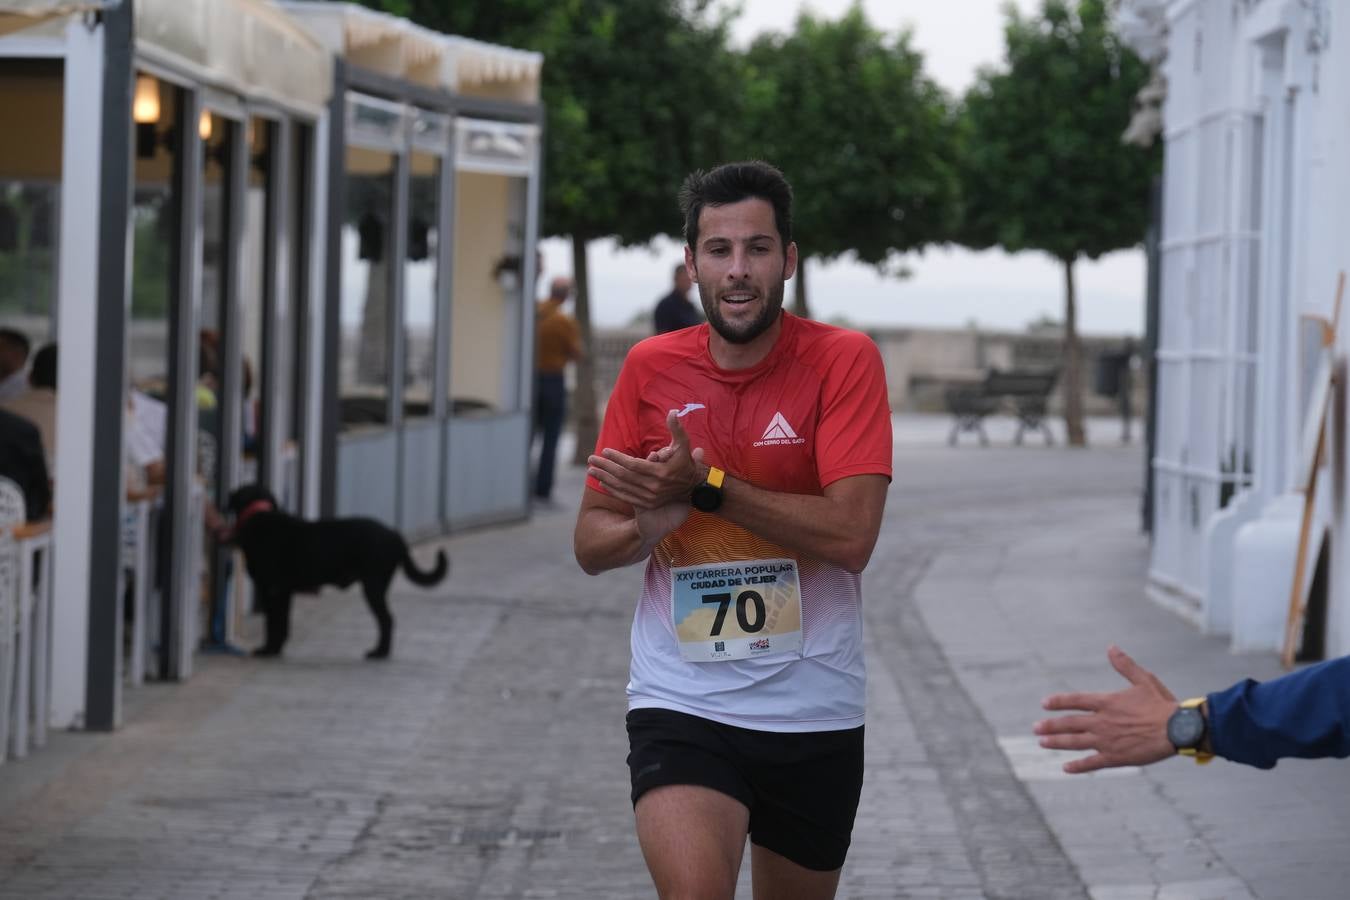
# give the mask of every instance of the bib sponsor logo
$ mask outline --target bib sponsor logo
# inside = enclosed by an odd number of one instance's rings
[[[770,641],[767,637],[750,642],[749,649],[753,652],[760,652],[770,650]]]
[[[804,438],[799,437],[780,411],[776,412],[765,429],[762,438],[751,446],[757,447],[781,445],[796,445],[806,443]]]

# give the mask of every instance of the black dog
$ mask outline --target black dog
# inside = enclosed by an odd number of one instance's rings
[[[313,593],[326,584],[345,588],[359,581],[378,626],[378,644],[365,655],[372,659],[387,658],[391,649],[393,621],[385,595],[397,568],[401,567],[412,583],[430,587],[442,581],[449,567],[445,552],[439,550],[435,566],[429,573],[418,570],[401,535],[379,522],[368,518],[348,518],[309,522],[278,510],[274,495],[259,485],[246,485],[232,492],[225,507],[233,519],[233,528],[223,538],[239,545],[245,557],[247,569],[266,618],[266,641],[253,655],[270,657],[279,655],[288,637],[293,593]]]

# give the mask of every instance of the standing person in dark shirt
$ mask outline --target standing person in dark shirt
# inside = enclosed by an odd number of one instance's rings
[[[51,487],[42,442],[37,426],[23,417],[0,409],[0,475],[8,478],[17,483],[24,495],[26,519],[31,522],[47,518],[51,500]]]
[[[700,324],[703,319],[694,303],[690,301],[688,294],[691,287],[691,279],[684,264],[680,263],[674,268],[674,285],[672,291],[659,300],[654,310],[654,325],[656,335]]]

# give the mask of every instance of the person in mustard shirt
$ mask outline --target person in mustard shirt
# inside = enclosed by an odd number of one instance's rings
[[[573,287],[571,279],[560,275],[551,282],[549,297],[538,304],[536,323],[536,361],[535,422],[536,430],[541,436],[541,446],[533,496],[538,505],[551,505],[558,442],[566,414],[565,370],[568,363],[581,358],[583,351],[578,327],[574,319],[562,310],[572,295]]]
[[[629,766],[638,841],[660,897],[732,898],[749,836],[754,896],[825,900],[835,895],[862,788],[865,675],[862,641],[862,574],[876,543],[892,470],[892,428],[880,351],[866,335],[793,316],[782,309],[785,281],[794,275],[798,253],[791,234],[791,188],[776,167],[751,161],[690,175],[683,192],[687,267],[698,288],[707,323],[645,339],[629,351],[608,404],[576,525],[574,544],[578,564],[590,575],[644,561],[644,582],[632,626],[628,704]]]

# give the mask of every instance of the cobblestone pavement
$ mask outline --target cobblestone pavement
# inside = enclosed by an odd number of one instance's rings
[[[291,645],[280,663],[208,656],[191,682],[128,691],[128,725],[113,735],[56,734],[45,751],[0,767],[0,898],[625,898],[654,896],[632,833],[622,723],[631,613],[641,576],[638,568],[590,579],[571,561],[571,510],[543,510],[527,523],[462,534],[444,542],[454,559],[451,577],[432,593],[396,584],[393,606],[399,624],[391,662],[363,662],[374,628],[355,592],[299,600]],[[1145,545],[1136,533],[1139,450],[1000,448],[946,450],[940,421],[900,420],[896,478],[881,540],[867,576],[869,687],[867,782],[839,896],[1128,900],[1266,896],[1252,886],[1277,883],[1281,857],[1293,882],[1333,891],[1267,895],[1331,898],[1350,872],[1326,842],[1347,838],[1346,814],[1298,778],[1272,782],[1227,765],[1202,788],[1177,770],[1109,779],[1055,779],[1025,739],[1041,693],[1069,683],[1105,682],[1101,652],[1108,640],[1150,639],[1207,688],[1243,671],[1217,645],[1142,599]],[[1222,828],[1233,817],[1280,810],[1290,819],[1311,800],[1318,814],[1295,827],[1284,854],[1258,846],[1272,826],[1255,823],[1251,841]],[[581,476],[565,469],[559,495],[577,496]],[[1255,801],[1235,800],[1222,787],[1255,790]]]

